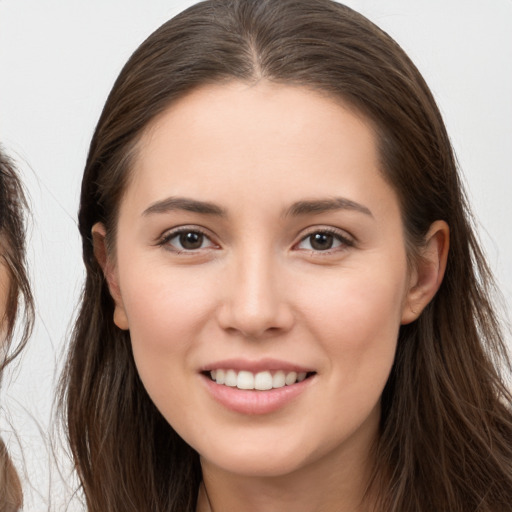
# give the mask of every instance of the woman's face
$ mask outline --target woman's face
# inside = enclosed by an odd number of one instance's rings
[[[237,82],[200,88],[173,105],[145,131],[131,179],[120,206],[115,255],[111,255],[105,269],[116,304],[115,321],[120,328],[129,329],[138,371],[150,397],[173,428],[202,456],[203,463],[243,475],[284,475],[313,463],[363,460],[379,426],[379,400],[393,362],[399,327],[410,316],[409,299],[410,283],[400,211],[396,195],[381,175],[374,133],[369,123],[342,104],[305,88],[260,83],[252,86]],[[102,228],[96,225],[96,239]]]

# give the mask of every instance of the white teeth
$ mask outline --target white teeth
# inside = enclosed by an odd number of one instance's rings
[[[272,389],[273,385],[273,381],[271,373],[268,371],[263,371],[265,372],[260,372],[256,374],[254,381],[254,388],[257,390],[267,390]]]
[[[286,383],[286,376],[284,372],[285,371],[278,371],[273,375],[272,382],[272,386],[273,388],[277,388],[284,387]]]
[[[216,370],[216,375],[214,378],[212,374],[212,379],[217,381],[216,382],[219,384],[224,384],[225,382],[225,372],[223,369],[220,369]]]
[[[255,374],[249,371],[236,371],[232,369],[217,369],[209,371],[211,378],[218,384],[222,384],[231,387],[236,387],[242,390],[261,390],[261,391],[280,388],[286,385],[289,386],[305,380],[307,373],[302,371],[298,373],[293,371],[285,373],[283,370],[276,371],[273,375],[270,371],[263,371]]]
[[[227,370],[226,374],[225,375],[225,380],[224,384],[227,386],[232,387],[236,387],[237,385],[237,373],[233,370]]]
[[[286,374],[286,376],[285,381],[286,385],[291,385],[295,383],[297,379],[297,373],[295,372],[290,372]]]
[[[254,389],[254,376],[251,372],[245,371],[241,371],[238,373],[237,384],[237,388],[242,389],[249,390]]]

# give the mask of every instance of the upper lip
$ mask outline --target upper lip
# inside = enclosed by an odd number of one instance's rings
[[[276,371],[281,370],[289,372],[294,371],[298,373],[305,372],[307,373],[315,371],[312,368],[286,361],[269,358],[255,360],[237,359],[234,358],[230,359],[225,359],[206,364],[200,368],[200,372],[205,372],[220,369],[232,369],[236,371],[248,371],[253,373],[257,373],[263,371]]]

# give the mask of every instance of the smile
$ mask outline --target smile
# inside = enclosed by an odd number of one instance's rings
[[[233,369],[216,369],[209,372],[211,379],[218,384],[243,390],[256,390],[263,391],[285,387],[304,381],[308,377],[308,372],[300,372],[279,370],[275,371],[262,371],[255,373],[245,370],[237,371]]]
[[[313,371],[304,372],[290,369],[274,370],[254,369],[257,371],[241,370],[235,370],[226,365],[224,368],[217,368],[213,370],[203,370],[201,374],[203,383],[210,396],[218,403],[228,410],[245,415],[264,415],[278,411],[307,393],[316,380],[317,372]]]

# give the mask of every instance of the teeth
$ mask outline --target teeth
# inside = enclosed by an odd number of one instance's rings
[[[277,388],[284,387],[286,383],[286,376],[284,372],[285,371],[278,371],[273,375],[272,382],[272,386],[273,388]]]
[[[238,373],[237,384],[237,388],[241,389],[248,390],[254,389],[254,383],[255,379],[253,374],[251,372],[245,371],[241,371]]]
[[[224,384],[227,386],[232,387],[236,387],[237,385],[237,373],[233,370],[227,370],[225,376],[225,380]]]
[[[285,381],[286,385],[291,385],[295,383],[297,379],[297,373],[295,372],[290,372],[286,374]]]
[[[263,371],[255,374],[248,371],[241,371],[237,372],[232,369],[217,369],[210,371],[211,378],[218,384],[222,384],[231,387],[236,387],[242,390],[267,390],[279,388],[292,385],[298,382],[302,382],[307,376],[306,372],[296,372],[292,371],[286,373],[281,370],[277,371],[273,374],[269,371]]]
[[[220,384],[224,384],[225,382],[225,371],[222,369],[218,369],[220,370],[216,370],[215,373],[216,375],[214,376],[212,371],[212,379],[215,380],[216,380],[216,382]]]
[[[273,385],[273,380],[272,375],[267,371],[257,373],[254,379],[254,388],[257,390],[268,390],[272,389]]]

